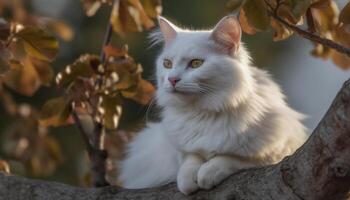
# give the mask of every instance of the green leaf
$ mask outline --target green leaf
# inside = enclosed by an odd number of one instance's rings
[[[44,31],[35,27],[25,27],[21,29],[14,35],[16,39],[14,43],[22,43],[26,53],[30,56],[38,59],[47,61],[51,61],[54,59],[58,52],[58,42],[55,38]]]
[[[270,22],[267,10],[266,2],[265,4],[264,0],[246,0],[243,6],[243,9],[245,14],[247,18],[248,23],[256,29],[262,31],[262,30],[266,30],[269,26],[269,22]]]
[[[70,101],[63,97],[59,97],[50,100],[45,103],[41,111],[39,121],[41,125],[46,126],[60,126],[66,124],[68,118],[72,110],[71,103]]]

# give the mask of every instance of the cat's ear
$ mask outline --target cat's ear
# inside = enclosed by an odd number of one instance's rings
[[[229,15],[231,16],[227,16],[220,20],[213,30],[210,37],[219,47],[221,49],[228,53],[236,52],[238,50],[240,43],[242,31],[239,23],[235,16]]]
[[[163,36],[165,44],[166,47],[168,45],[176,38],[177,34],[177,33],[180,29],[169,21],[163,17],[159,16],[158,18],[159,26]]]

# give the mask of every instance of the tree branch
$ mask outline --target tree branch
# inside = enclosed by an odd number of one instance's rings
[[[268,10],[270,16],[271,16],[281,23],[285,26],[292,30],[298,34],[302,37],[310,40],[317,43],[321,44],[337,51],[340,53],[346,54],[346,55],[350,57],[350,48],[348,48],[344,46],[326,38],[323,38],[315,34],[304,30],[292,24],[291,24],[277,15],[276,12],[274,12],[270,10]],[[271,4],[270,4],[266,1],[265,0],[266,3],[272,10],[277,11],[278,7],[277,7],[274,9]]]
[[[102,199],[106,200],[119,199],[174,199],[178,200],[185,199],[225,199],[274,200],[286,199],[297,200],[303,199],[312,200],[328,200],[332,199],[345,200],[350,198],[350,79],[343,86],[325,115],[306,143],[291,156],[287,157],[278,164],[259,168],[253,168],[240,171],[230,177],[221,184],[212,190],[208,191],[200,191],[190,196],[186,196],[178,191],[175,183],[156,188],[133,190],[109,186],[98,188],[82,188],[74,187],[58,183],[33,180],[14,176],[6,175],[0,173],[0,199],[24,199],[33,198],[37,200],[55,199],[66,200],[93,200]]]

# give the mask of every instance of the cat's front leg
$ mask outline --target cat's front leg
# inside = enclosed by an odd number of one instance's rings
[[[222,182],[222,181],[235,172],[240,169],[252,167],[254,166],[252,163],[240,160],[234,157],[223,155],[217,155],[206,162],[202,165],[198,171],[197,177],[197,181],[198,185],[201,189],[210,189]]]
[[[193,154],[189,154],[184,157],[184,158],[183,162],[179,169],[177,176],[177,185],[179,190],[183,193],[187,195],[199,189],[197,182],[197,174],[200,167],[204,162],[202,158],[197,155]]]

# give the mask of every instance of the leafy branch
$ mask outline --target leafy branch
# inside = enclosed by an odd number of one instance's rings
[[[43,115],[41,122],[49,126],[59,126],[65,124],[70,114],[71,115],[85,143],[88,154],[90,159],[92,180],[94,186],[99,187],[109,185],[106,179],[106,160],[108,157],[107,152],[104,148],[104,137],[107,130],[116,130],[122,111],[122,106],[123,98],[131,99],[141,104],[147,104],[152,97],[155,88],[147,81],[141,77],[142,69],[141,65],[136,63],[128,54],[127,45],[119,49],[110,45],[113,30],[123,36],[125,32],[134,31],[141,31],[140,27],[150,28],[154,24],[150,17],[139,0],[109,1],[91,1],[87,0],[83,2],[88,15],[94,15],[101,4],[106,3],[112,6],[109,22],[107,26],[99,57],[95,55],[88,54],[82,55],[73,63],[57,74],[56,78],[56,82],[59,87],[64,89],[64,98],[61,97],[49,100],[44,106],[42,110]],[[151,11],[160,5],[155,1],[146,1],[154,4],[148,4],[148,10]],[[86,130],[86,124],[93,124],[93,130]],[[83,121],[81,117],[88,117],[88,122]],[[129,12],[139,12],[138,15],[128,13]],[[121,17],[120,13],[126,13],[126,16]],[[134,10],[130,11],[132,6]]]
[[[87,151],[90,158],[91,163],[92,179],[93,185],[96,187],[101,187],[109,185],[108,181],[106,179],[106,160],[108,155],[106,150],[104,150],[101,144],[101,140],[104,130],[102,124],[94,121],[93,140],[89,139],[89,134],[85,131],[81,121],[80,120],[77,113],[73,109],[72,114],[73,118],[84,141],[85,142]],[[107,26],[100,54],[100,63],[104,63],[106,55],[103,48],[109,44],[112,36],[112,24],[109,22]],[[94,85],[100,84],[101,80],[97,80]]]
[[[258,32],[272,30],[275,32],[273,40],[278,41],[286,39],[295,33],[302,37],[314,42],[315,47],[311,52],[313,56],[320,57],[324,59],[331,58],[335,64],[344,69],[350,68],[350,32],[348,31],[350,26],[350,2],[343,8],[339,10],[337,3],[332,0],[317,0],[305,1],[283,0],[229,0],[227,6],[230,11],[239,11],[239,19],[242,29],[245,33],[253,35]],[[299,27],[304,24],[306,20],[306,26],[308,30]]]
[[[289,22],[278,16],[277,12],[279,7],[281,3],[281,1],[277,1],[277,4],[275,8],[266,0],[265,1],[265,2],[271,10],[268,10],[269,15],[271,16],[280,22],[284,25],[300,35],[300,36],[328,47],[336,50],[341,53],[345,54],[350,57],[350,48],[348,48],[327,38],[323,38],[311,32],[306,31],[294,25],[289,23]]]

